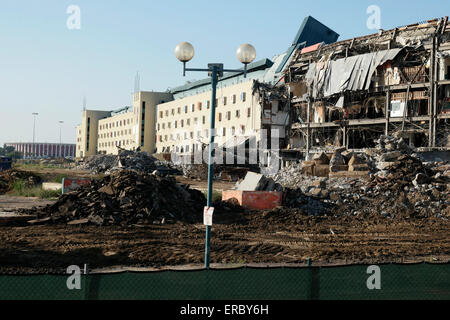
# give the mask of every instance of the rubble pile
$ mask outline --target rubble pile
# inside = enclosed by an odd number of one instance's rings
[[[18,180],[26,181],[26,187],[31,187],[35,186],[40,183],[41,183],[42,179],[38,176],[30,172],[12,169],[4,171],[0,171],[0,194],[8,192],[12,190],[14,182]]]
[[[201,164],[186,164],[182,163],[176,165],[179,170],[181,171],[183,176],[187,178],[195,179],[204,180],[208,179],[208,165],[203,163]],[[217,175],[220,171],[220,166],[216,165],[215,165],[213,169],[214,169],[214,174]]]
[[[328,196],[328,191],[318,188],[313,188],[319,190],[318,194],[313,193],[305,193],[300,189],[285,189],[284,194],[283,202],[285,207],[290,208],[298,208],[309,215],[316,216],[324,215],[331,209],[333,205],[331,201],[327,200]]]
[[[291,188],[295,189],[299,187],[301,183],[306,176],[302,174],[302,164],[294,163],[289,166],[285,167],[278,171],[276,175],[273,176],[274,181],[278,183],[287,188]]]
[[[309,215],[329,214],[334,215],[354,215],[382,217],[386,218],[437,217],[450,217],[449,186],[450,178],[447,165],[443,163],[423,163],[414,153],[404,140],[395,137],[381,136],[377,143],[377,149],[358,154],[337,149],[329,161],[330,172],[339,171],[344,166],[348,166],[348,171],[364,171],[370,174],[358,177],[344,176],[316,177],[308,171],[311,167],[326,166],[328,157],[324,153],[316,155],[312,161],[306,161],[283,168],[273,177],[275,181],[285,187],[285,193],[284,206],[292,208],[300,208]]]
[[[246,173],[250,170],[256,170],[252,167],[238,167],[234,165],[221,165],[215,164],[213,168],[213,175],[214,179],[219,180],[230,181],[230,182],[239,180],[245,178]],[[168,165],[178,170],[184,177],[192,179],[201,180],[208,180],[208,164],[204,163],[200,164],[187,164],[181,163],[173,164],[168,161]]]
[[[109,174],[122,169],[135,170],[141,172],[152,172],[159,169],[166,169],[167,167],[164,161],[160,161],[151,156],[148,156],[146,152],[125,150],[121,150],[118,155],[96,155],[88,157],[82,162],[78,164],[76,168],[80,170],[89,170],[91,173],[96,174],[102,173]]]
[[[82,161],[77,163],[76,169],[81,170],[87,170],[94,174],[103,173],[108,170],[114,167],[118,167],[118,157],[113,155],[94,155],[88,157]]]
[[[81,187],[75,191],[60,196],[57,202],[42,208],[25,212],[29,214],[35,214],[38,219],[33,222],[46,222],[76,224],[114,225],[157,224],[171,223],[176,221],[197,222],[201,220],[203,209],[206,202],[204,195],[199,191],[190,189],[187,185],[177,184],[173,177],[160,177],[156,175],[144,173],[139,173],[129,170],[120,170],[99,180],[94,180],[89,185]]]

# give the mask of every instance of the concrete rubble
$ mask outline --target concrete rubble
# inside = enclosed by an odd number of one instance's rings
[[[118,155],[96,155],[88,157],[83,161],[78,163],[75,168],[79,170],[89,170],[91,173],[96,174],[102,173],[109,174],[122,169],[135,170],[141,172],[152,172],[155,170],[167,170],[168,168],[167,162],[158,160],[151,156],[148,156],[146,152],[123,150],[121,150]]]
[[[241,191],[282,191],[283,187],[272,179],[264,176],[264,175],[252,172],[248,172],[243,181],[236,183],[236,190]]]
[[[448,164],[442,163],[423,163],[414,152],[402,139],[386,136],[381,136],[375,149],[362,154],[351,153],[338,150],[332,155],[329,164],[330,168],[336,166],[348,166],[350,171],[367,171],[368,175],[357,177],[346,176],[338,177],[317,177],[304,170],[312,166],[324,166],[326,162],[325,154],[320,154],[314,158],[314,163],[307,161],[289,166],[281,170],[273,177],[274,181],[285,187],[285,206],[302,208],[307,214],[314,215],[322,214],[355,215],[372,215],[390,218],[428,217],[432,216],[446,219],[450,218],[449,183]]]
[[[62,195],[56,203],[39,209],[25,210],[21,212],[37,216],[35,220],[29,222],[33,224],[46,223],[91,224],[100,226],[107,225],[120,225],[159,224],[172,223],[178,221],[197,222],[201,219],[203,208],[206,202],[204,195],[200,191],[192,190],[186,185],[178,184],[173,177],[160,177],[156,175],[143,173],[127,170],[120,170],[99,180],[93,180],[89,185],[81,187],[75,191]]]

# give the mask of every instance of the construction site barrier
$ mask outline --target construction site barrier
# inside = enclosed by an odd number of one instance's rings
[[[80,288],[69,290],[67,286],[68,275],[0,275],[0,299],[37,299],[76,300],[119,299],[173,300],[289,300],[396,299],[450,299],[450,264],[427,264],[402,265],[394,264],[379,265],[380,277],[380,289],[368,288],[368,280],[371,275],[369,265],[359,265],[336,267],[274,268],[245,268],[223,270],[173,271],[148,272],[144,273],[128,272],[112,274],[95,274],[81,275]]]

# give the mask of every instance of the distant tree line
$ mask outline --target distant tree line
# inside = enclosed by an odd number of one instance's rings
[[[5,145],[2,147],[0,147],[0,156],[10,157],[14,159],[19,159],[23,158],[23,153],[16,151],[14,147]]]

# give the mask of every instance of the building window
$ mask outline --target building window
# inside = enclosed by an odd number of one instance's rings
[[[160,111],[160,118],[163,118],[163,111]]]
[[[235,93],[232,97],[232,103],[235,104],[236,104],[237,99],[236,98],[236,97]]]
[[[236,118],[240,118],[240,110],[236,110],[235,112],[235,116]]]
[[[251,116],[251,109],[249,108],[247,108],[247,117],[250,118]]]
[[[195,110],[195,104],[192,104],[191,107],[191,112],[194,112]]]
[[[187,113],[188,113],[188,108],[187,104],[184,108],[184,112]]]
[[[181,107],[178,107],[177,109],[177,113],[180,114],[181,114]]]
[[[87,136],[86,151],[89,151],[89,147],[90,133],[90,117],[88,117],[87,120]]]
[[[207,100],[206,105],[207,105],[207,109],[210,109],[210,100]]]
[[[218,113],[218,120],[219,122],[222,121],[222,113]]]
[[[227,120],[231,120],[231,111],[228,111],[226,114],[226,118]]]
[[[205,124],[206,122],[206,116],[202,116],[202,124]]]
[[[240,98],[242,102],[245,102],[246,100],[246,92],[242,92]]]
[[[200,102],[198,102],[198,111],[201,111],[202,109],[202,103]]]

